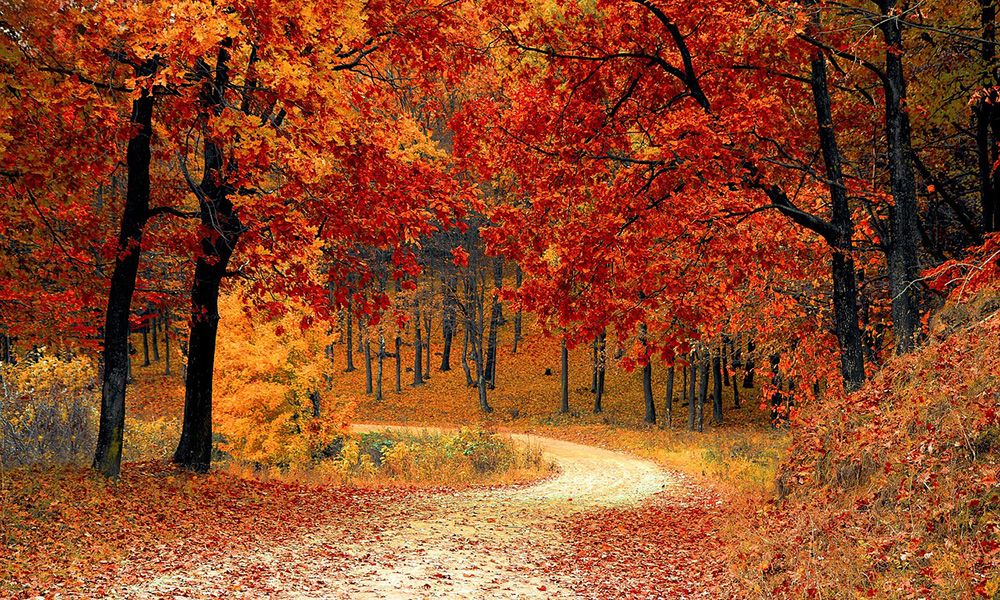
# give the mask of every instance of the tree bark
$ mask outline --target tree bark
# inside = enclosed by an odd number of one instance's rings
[[[561,341],[561,363],[560,384],[561,382],[560,395],[561,400],[560,409],[560,413],[566,414],[570,411],[569,398],[569,376],[568,371],[569,367],[567,342],[564,336]]]
[[[704,352],[701,360],[699,385],[697,407],[697,432],[703,432],[704,426],[704,408],[707,400],[710,364],[708,352]]]
[[[112,274],[105,313],[101,399],[98,436],[93,468],[107,477],[117,478],[120,473],[125,415],[125,398],[129,366],[129,319],[140,258],[142,236],[149,209],[152,120],[154,97],[144,90],[140,97],[133,101],[131,120],[137,133],[129,140],[126,151],[127,181],[126,199],[119,231],[118,249]]]
[[[715,353],[712,358],[713,378],[713,418],[716,425],[721,425],[723,422],[723,409],[722,396],[723,384],[721,360],[719,353]]]
[[[422,367],[423,351],[421,320],[420,305],[419,300],[417,297],[414,302],[414,351],[413,374],[412,386],[418,386],[423,384],[423,365]]]
[[[697,423],[696,383],[698,374],[698,363],[696,354],[693,350],[690,354],[689,379],[689,386],[687,391],[688,401],[688,427],[689,431],[696,431]]]
[[[363,332],[359,332],[363,347],[363,352],[365,363],[365,373],[366,395],[373,395],[373,379],[372,356],[368,329],[366,327]]]
[[[402,342],[398,331],[395,340],[395,392],[398,394],[402,394],[401,379],[402,370],[401,365],[401,352]]]
[[[181,438],[174,455],[174,462],[187,469],[203,473],[210,468],[212,444],[212,403],[214,364],[219,318],[219,292],[221,284],[243,228],[230,197],[231,190],[225,176],[226,167],[223,149],[206,135],[204,145],[204,172],[198,188],[201,223],[206,234],[201,241],[201,253],[196,262],[194,280],[191,292],[191,313],[184,415]],[[219,117],[224,107],[224,95],[229,79],[229,40],[219,48],[214,80],[206,84],[202,98],[206,111]]]
[[[898,13],[897,0],[877,0],[883,15],[878,22],[886,47],[883,85],[885,96],[885,119],[891,192],[893,201],[890,211],[891,238],[889,242],[889,284],[892,303],[892,317],[896,351],[901,355],[913,350],[919,325],[918,240],[918,211],[906,83],[903,62],[904,51],[901,18]]]
[[[593,412],[597,415],[603,411],[603,399],[605,383],[606,355],[606,331],[602,331],[598,336],[597,357],[597,363],[595,393]]]
[[[518,345],[522,338],[522,311],[519,306],[514,317],[513,346],[512,353],[517,354]],[[523,274],[520,265],[515,265],[515,284],[517,289],[519,290],[523,282]]]
[[[144,357],[143,366],[147,367],[151,365],[150,356],[149,337],[150,333],[150,326],[148,321],[143,327],[141,331],[142,333],[143,357]]]
[[[502,311],[499,295],[495,293],[493,299],[490,323],[490,328],[487,345],[486,373],[489,389],[495,389],[496,381],[497,348],[498,330],[501,325]],[[502,262],[498,258],[494,263],[494,288],[495,292],[499,292],[502,287]]]
[[[666,421],[668,429],[672,428],[673,402],[675,375],[675,366],[671,365],[668,371],[667,375],[665,399],[664,412],[664,417]]]
[[[353,312],[352,307],[353,301],[349,292],[346,313],[346,367],[345,372],[352,372],[356,370],[353,354],[354,350],[353,343],[353,329],[352,325],[353,317]]]
[[[159,362],[160,358],[159,346],[158,331],[161,325],[162,321],[160,318],[154,317],[152,320],[152,354],[154,362]]]
[[[445,289],[445,294],[443,307],[442,330],[443,339],[442,356],[441,364],[439,370],[443,372],[451,371],[450,361],[453,341],[457,318],[455,303],[455,295],[457,292],[457,281],[455,277],[449,277]]]
[[[645,356],[645,364],[642,371],[642,383],[645,407],[644,422],[648,424],[656,424],[656,416],[655,403],[652,385],[652,369],[651,358],[646,349],[648,342],[648,327],[644,324],[640,324],[640,341],[644,348]]]
[[[976,120],[976,136],[980,189],[980,199],[983,231],[988,233],[1000,230],[1000,217],[997,212],[1000,207],[1000,174],[993,168],[998,159],[998,137],[1000,137],[1000,111],[997,106],[1000,98],[993,88],[998,84],[996,58],[996,0],[980,0],[980,18],[982,29],[981,57],[983,64],[987,69],[982,95],[976,102],[973,109]]]
[[[375,384],[375,401],[380,403],[383,399],[383,370],[385,354],[385,341],[384,336],[381,332],[379,335],[379,344],[377,360],[377,376]]]

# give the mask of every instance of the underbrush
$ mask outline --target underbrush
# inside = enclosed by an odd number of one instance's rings
[[[338,436],[315,451],[310,462],[277,469],[232,462],[229,468],[238,471],[252,469],[257,477],[273,477],[319,483],[358,486],[451,486],[511,484],[537,480],[551,474],[553,467],[543,459],[539,449],[516,443],[509,438],[482,429],[465,428],[452,432],[444,432],[393,430],[375,431]]]
[[[851,398],[831,398],[811,406],[807,420],[796,427],[793,445],[778,475],[779,498],[760,511],[748,513],[731,527],[732,547],[741,576],[761,597],[1000,598],[1000,383],[1000,316],[995,299],[956,310],[945,309],[931,328],[937,338],[919,352],[896,359]]]
[[[96,387],[93,364],[88,360],[78,357],[64,359],[46,355],[39,350],[33,358],[14,365],[0,363],[0,466],[9,467],[45,464],[83,464],[91,458],[96,440],[97,409],[95,399]]]

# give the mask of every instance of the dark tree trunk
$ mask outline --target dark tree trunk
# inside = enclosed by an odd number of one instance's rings
[[[728,336],[724,336],[721,346],[721,365],[723,380],[723,384],[728,387],[730,384],[729,361],[729,349]]]
[[[365,364],[365,382],[366,386],[365,391],[366,395],[373,395],[373,378],[372,357],[370,341],[368,335],[367,327],[363,332],[358,332],[360,333],[359,337],[362,341],[363,349],[363,353]]]
[[[599,360],[598,347],[599,343],[598,338],[595,338],[592,343],[592,378],[591,393],[596,393],[598,380],[598,370]]]
[[[754,357],[755,345],[752,339],[747,341],[747,357],[745,363],[745,374],[743,380],[743,387],[746,389],[752,389],[754,386],[754,380],[755,370]]]
[[[395,390],[397,394],[402,394],[401,379],[402,370],[401,365],[401,353],[402,341],[400,336],[398,333],[395,337],[395,351],[394,355],[395,359]]]
[[[105,313],[101,399],[98,436],[93,467],[106,477],[117,477],[120,472],[125,416],[125,397],[129,366],[129,319],[140,258],[141,238],[149,209],[152,120],[154,97],[144,91],[141,96],[133,101],[131,120],[137,132],[129,141],[126,150],[127,184],[126,198],[120,227],[118,249],[112,274]],[[151,70],[139,74],[150,76]]]
[[[184,416],[180,441],[174,455],[174,462],[187,469],[205,473],[210,467],[212,444],[212,403],[214,364],[219,318],[219,292],[221,284],[243,228],[229,195],[232,191],[226,181],[226,167],[223,149],[207,137],[204,143],[204,172],[199,187],[200,213],[202,228],[211,234],[201,238],[201,255],[197,258],[191,294],[191,312]],[[219,49],[214,81],[207,84],[203,92],[203,105],[217,117],[224,108],[224,96],[228,81],[228,43]]]
[[[734,374],[732,378],[733,404],[734,409],[741,409],[741,404],[739,386],[737,383],[737,379],[734,370]]]
[[[453,340],[457,319],[455,304],[455,295],[457,292],[457,281],[455,277],[450,277],[447,282],[443,307],[442,330],[443,339],[442,358],[439,371],[446,372],[451,370],[450,362]]]
[[[877,25],[882,32],[886,47],[883,85],[885,96],[885,120],[891,188],[893,203],[890,209],[891,238],[889,242],[889,284],[892,303],[892,317],[896,350],[900,355],[912,351],[919,325],[918,240],[918,212],[905,75],[903,65],[903,45],[901,17],[898,13],[897,0],[877,0],[883,15]]]
[[[655,402],[652,385],[652,369],[651,358],[645,349],[648,342],[648,330],[646,324],[640,325],[640,341],[644,348],[645,356],[645,364],[642,371],[642,383],[645,407],[644,422],[648,424],[656,424],[656,417]]]
[[[687,391],[688,399],[688,427],[689,431],[696,431],[697,425],[697,413],[696,386],[698,371],[698,361],[695,353],[691,352],[690,356],[689,377],[689,386]]]
[[[423,351],[421,321],[421,316],[419,299],[415,299],[414,308],[414,351],[413,374],[412,386],[418,386],[423,384],[423,365],[422,367]]]
[[[423,345],[425,352],[425,360],[423,361],[424,371],[423,377],[425,381],[431,378],[431,358],[432,354],[431,345],[432,321],[433,313],[429,310],[424,310],[423,315],[424,332],[423,341]]]
[[[500,301],[499,294],[494,294],[490,322],[490,329],[487,344],[486,373],[489,389],[495,389],[496,380],[497,346],[498,334],[498,330],[501,325],[502,315],[502,306]],[[499,259],[495,261],[494,270],[494,288],[497,293],[502,287],[502,263]]]
[[[986,233],[1000,231],[1000,217],[997,212],[1000,208],[1000,173],[993,168],[998,159],[998,137],[1000,137],[1000,111],[997,106],[1000,99],[994,88],[998,83],[996,59],[996,0],[980,0],[980,18],[982,29],[981,55],[983,64],[987,69],[982,95],[976,102],[973,109],[976,119],[976,137],[980,187],[980,200],[982,216],[982,229]]]
[[[811,60],[811,85],[817,117],[818,135],[825,165],[832,208],[830,225],[832,230],[826,240],[833,248],[832,273],[834,288],[833,300],[835,333],[840,347],[841,371],[847,391],[853,391],[860,388],[865,379],[864,348],[858,315],[858,294],[853,252],[854,224],[843,174],[842,158],[837,140],[828,81],[825,55],[820,51],[815,51]],[[813,16],[813,26],[820,31],[820,18],[818,10]]]
[[[723,422],[723,405],[722,398],[723,382],[721,360],[720,354],[715,354],[712,358],[713,380],[713,418],[716,425],[721,425]]]
[[[599,335],[598,339],[597,354],[597,377],[593,411],[595,414],[603,412],[602,404],[605,384],[606,358],[606,331],[602,331]]]
[[[664,416],[668,429],[672,428],[673,402],[675,375],[675,366],[671,365],[667,374],[666,389],[664,411]]]
[[[380,403],[383,399],[383,371],[385,354],[385,342],[384,335],[380,333],[379,336],[379,344],[377,360],[377,373],[375,385],[375,401]]]
[[[771,408],[771,419],[772,425],[777,425],[781,418],[779,408],[783,405],[784,399],[782,392],[782,379],[779,368],[780,364],[780,354],[772,354],[770,357],[770,365],[772,377],[771,383],[775,387],[770,400]]]
[[[566,340],[564,336],[561,342],[561,348],[560,397],[561,401],[560,408],[560,413],[566,414],[570,411],[569,398],[569,370],[568,349]]]
[[[466,378],[468,387],[472,387],[475,383],[471,373],[471,369],[468,361],[469,351],[469,346],[471,330],[467,323],[465,327],[463,327],[463,342],[461,362]]]
[[[475,372],[475,381],[480,407],[486,414],[494,411],[489,404],[487,394],[488,385],[483,344],[484,334],[483,330],[484,320],[484,299],[480,291],[477,280],[477,275],[473,274],[466,279],[466,292],[468,317],[466,324]]]
[[[516,354],[518,347],[518,345],[522,338],[522,311],[519,306],[514,317],[513,345],[512,352]],[[523,274],[520,265],[515,265],[515,284],[517,289],[519,290],[523,282]]]
[[[704,408],[707,400],[710,364],[710,360],[707,352],[705,352],[701,360],[699,386],[697,402],[697,432],[703,432],[704,426]]]
[[[356,370],[353,354],[354,353],[353,340],[353,312],[352,307],[353,301],[349,293],[346,314],[346,367],[345,372],[352,372]]]
[[[165,365],[164,374],[167,376],[171,375],[171,359],[170,342],[171,338],[170,331],[170,320],[169,308],[165,308],[163,316],[163,329],[164,351],[164,359]]]
[[[148,322],[142,329],[143,361],[143,366],[147,367],[151,365],[150,356],[149,337],[150,333],[150,326]]]
[[[154,362],[159,362],[160,358],[159,347],[158,331],[163,321],[159,318],[154,317],[152,320],[152,353]]]

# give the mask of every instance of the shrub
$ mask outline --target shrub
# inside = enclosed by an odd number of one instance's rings
[[[92,361],[79,357],[63,359],[38,352],[33,360],[13,365],[0,365],[0,458],[5,466],[84,463],[91,457],[96,441],[97,404],[96,397],[95,369]]]

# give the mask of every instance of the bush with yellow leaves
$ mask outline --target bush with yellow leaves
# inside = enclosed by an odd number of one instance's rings
[[[6,467],[39,464],[60,464],[83,463],[90,458],[96,439],[97,401],[95,376],[97,372],[92,361],[81,356],[61,357],[51,355],[40,349],[33,352],[29,358],[13,365],[0,364],[0,459]]]
[[[303,330],[299,325],[310,316],[307,308],[292,306],[283,317],[274,320],[250,316],[237,309],[223,310],[225,326],[220,327],[214,383],[218,450],[239,462],[261,468],[274,467],[285,469],[308,465],[318,456],[331,453],[329,447],[341,434],[347,422],[343,406],[332,412],[323,402],[323,394],[328,391],[333,369],[326,351],[334,336],[321,324]],[[236,302],[225,302],[222,306],[234,306]]]

